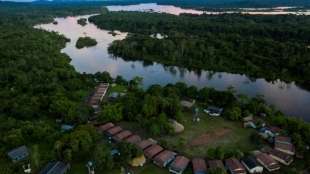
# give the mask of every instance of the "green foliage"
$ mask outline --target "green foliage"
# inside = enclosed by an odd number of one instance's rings
[[[225,110],[224,115],[225,117],[231,120],[236,121],[240,120],[242,117],[242,113],[241,108],[237,106],[234,106]]]
[[[123,142],[118,144],[117,143],[117,148],[119,151],[121,155],[117,161],[122,165],[126,165],[134,158],[142,155],[143,154],[142,150],[138,149],[135,145],[129,143]]]
[[[76,48],[81,49],[85,47],[91,47],[97,45],[97,41],[95,39],[88,37],[82,37],[78,38],[78,39],[76,43]]]
[[[81,25],[82,26],[88,25],[87,24],[87,19],[85,18],[81,18],[77,20],[77,23]]]
[[[104,106],[103,105],[103,109],[98,118],[101,121],[108,121],[117,122],[122,120],[123,118],[123,113],[122,115],[123,108],[121,104],[109,104]]]
[[[105,170],[109,170],[113,168],[114,166],[114,162],[111,153],[111,149],[107,144],[103,144],[99,143],[101,144],[96,145],[93,155],[93,159],[95,160],[95,163],[98,169],[103,171]]]

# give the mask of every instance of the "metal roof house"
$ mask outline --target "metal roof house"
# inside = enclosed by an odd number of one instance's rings
[[[235,158],[230,158],[225,160],[225,165],[231,174],[246,174],[246,171],[242,164],[241,165],[240,161]]]
[[[256,158],[258,162],[262,165],[270,172],[275,171],[280,169],[280,166],[278,162],[276,161],[271,157],[265,153],[261,153],[257,155],[256,154]]]
[[[255,158],[251,156],[247,156],[249,157],[246,157],[242,159],[241,158],[241,163],[242,163],[249,173],[253,174],[254,173],[263,173],[263,167],[259,165],[258,164],[255,159]]]
[[[175,159],[176,153],[172,151],[166,150],[165,150],[161,152],[153,158],[153,163],[160,167],[164,168],[165,167],[173,160]]]
[[[156,144],[153,145],[145,149],[144,152],[145,156],[149,159],[151,159],[165,149],[162,148],[162,147]]]
[[[291,155],[295,155],[295,146],[293,144],[289,144],[276,142],[274,146],[275,149],[288,154]]]
[[[110,129],[115,126],[113,123],[109,122],[98,126],[97,129],[100,133],[102,133],[109,129]]]
[[[115,142],[119,142],[123,140],[132,135],[132,132],[127,130],[123,130],[125,131],[122,131],[119,133],[113,136],[112,138]]]
[[[144,150],[154,144],[157,144],[155,142],[149,139],[145,140],[144,140],[138,143],[137,146],[139,148],[142,150]]]
[[[29,153],[29,152],[26,146],[24,145],[23,145],[8,152],[7,154],[11,160],[15,163],[26,159],[27,157],[28,159]]]
[[[189,159],[183,156],[177,156],[173,162],[171,164],[169,168],[169,172],[177,174],[182,174],[187,167],[190,161]]]
[[[140,141],[141,143],[141,137],[138,135],[134,135],[136,134],[132,135],[126,138],[125,141],[128,143],[137,145]]]
[[[204,159],[200,158],[194,158],[193,160],[192,158],[192,162],[193,172],[195,174],[207,174],[207,166]]]
[[[50,162],[41,170],[39,174],[66,174],[70,168],[70,164],[59,161],[55,161],[57,162]]]
[[[293,157],[285,153],[274,149],[270,149],[267,153],[275,160],[283,164],[288,166],[289,165],[293,162],[294,158],[293,160]]]
[[[105,131],[106,135],[109,137],[111,137],[117,134],[123,130],[120,126],[114,126],[116,127],[112,127],[112,128]]]

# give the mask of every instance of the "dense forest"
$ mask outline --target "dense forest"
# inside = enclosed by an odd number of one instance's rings
[[[76,48],[81,49],[85,47],[91,47],[97,45],[97,41],[94,39],[90,37],[82,37],[78,38],[78,39],[76,43]]]
[[[129,59],[138,59],[150,61],[155,61],[170,65],[176,65],[194,69],[203,69],[247,74],[252,77],[263,77],[269,80],[280,79],[286,81],[296,81],[299,85],[309,88],[310,86],[308,78],[310,74],[310,18],[306,16],[282,15],[284,16],[251,16],[235,14],[236,15],[204,15],[200,16],[192,15],[185,15],[177,16],[164,14],[133,12],[111,12],[92,17],[89,20],[97,25],[101,28],[112,30],[119,30],[133,33],[125,39],[121,41],[116,41],[109,47],[109,51],[115,55]],[[155,38],[149,36],[158,33],[164,35],[164,38]]]
[[[155,135],[170,133],[170,128],[166,121],[171,118],[178,120],[182,117],[179,99],[186,97],[191,97],[202,103],[218,105],[226,108],[225,117],[232,120],[240,119],[249,112],[256,114],[263,112],[267,114],[267,119],[270,123],[281,127],[290,133],[299,151],[305,154],[305,166],[309,166],[310,156],[303,146],[310,143],[310,129],[309,124],[297,119],[286,117],[281,113],[267,106],[262,99],[258,98],[241,100],[234,95],[232,91],[217,91],[213,89],[205,88],[198,90],[195,86],[188,87],[184,84],[180,83],[163,87],[155,85],[145,91],[140,87],[141,79],[137,78],[127,81],[120,77],[113,79],[108,73],[80,74],[69,64],[71,59],[60,51],[68,40],[63,36],[53,32],[48,32],[33,28],[33,25],[44,22],[53,22],[53,17],[83,14],[107,11],[99,6],[86,4],[72,5],[65,4],[61,5],[25,4],[8,3],[0,2],[0,113],[0,174],[22,174],[22,164],[30,163],[34,174],[39,172],[49,161],[62,160],[72,163],[72,170],[76,165],[80,171],[73,171],[74,174],[84,171],[86,160],[93,160],[97,164],[99,171],[105,171],[127,165],[129,160],[142,153],[134,147],[126,143],[117,144],[117,148],[123,156],[112,158],[110,144],[102,142],[102,138],[91,124],[87,124],[89,117],[93,115],[93,109],[85,104],[89,96],[99,81],[113,83],[124,86],[128,90],[128,94],[110,103],[101,104],[102,111],[98,115],[98,121],[102,122],[111,121],[135,121],[150,134]],[[12,163],[7,156],[7,151],[25,144],[31,152],[29,159],[20,163]],[[73,130],[66,132],[61,132],[61,124],[67,124],[75,126]],[[147,30],[141,34],[149,35]]]

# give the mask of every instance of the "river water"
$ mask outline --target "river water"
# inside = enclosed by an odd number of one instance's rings
[[[88,18],[89,16],[81,16],[61,18],[56,18],[58,25],[50,24],[41,24],[34,27],[50,31],[54,31],[64,35],[71,40],[61,52],[68,54],[72,60],[71,63],[77,71],[81,72],[91,73],[107,71],[114,77],[120,75],[129,80],[136,76],[143,77],[144,87],[154,84],[159,84],[164,85],[169,83],[184,82],[189,85],[194,85],[200,88],[205,87],[212,87],[218,90],[224,90],[232,86],[237,93],[250,96],[263,95],[267,102],[288,115],[304,119],[310,122],[310,92],[296,86],[294,82],[290,83],[284,83],[279,80],[272,82],[268,82],[263,79],[251,79],[244,75],[221,72],[199,71],[191,71],[185,68],[181,68],[174,66],[165,66],[155,62],[151,65],[140,61],[126,61],[121,58],[116,58],[108,54],[107,47],[115,40],[125,39],[127,33],[118,32],[118,35],[114,36],[106,30],[102,30],[90,23],[83,27],[77,23],[77,20],[82,17]],[[96,46],[88,48],[78,49],[74,46],[80,36],[89,36],[96,39],[98,43]]]

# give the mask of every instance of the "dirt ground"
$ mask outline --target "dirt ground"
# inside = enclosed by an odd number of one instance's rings
[[[206,145],[210,143],[211,141],[215,141],[220,139],[224,137],[230,133],[231,133],[232,130],[229,128],[219,128],[221,129],[217,129],[211,132],[204,133],[197,137],[191,140],[189,143],[190,146],[195,146]]]

